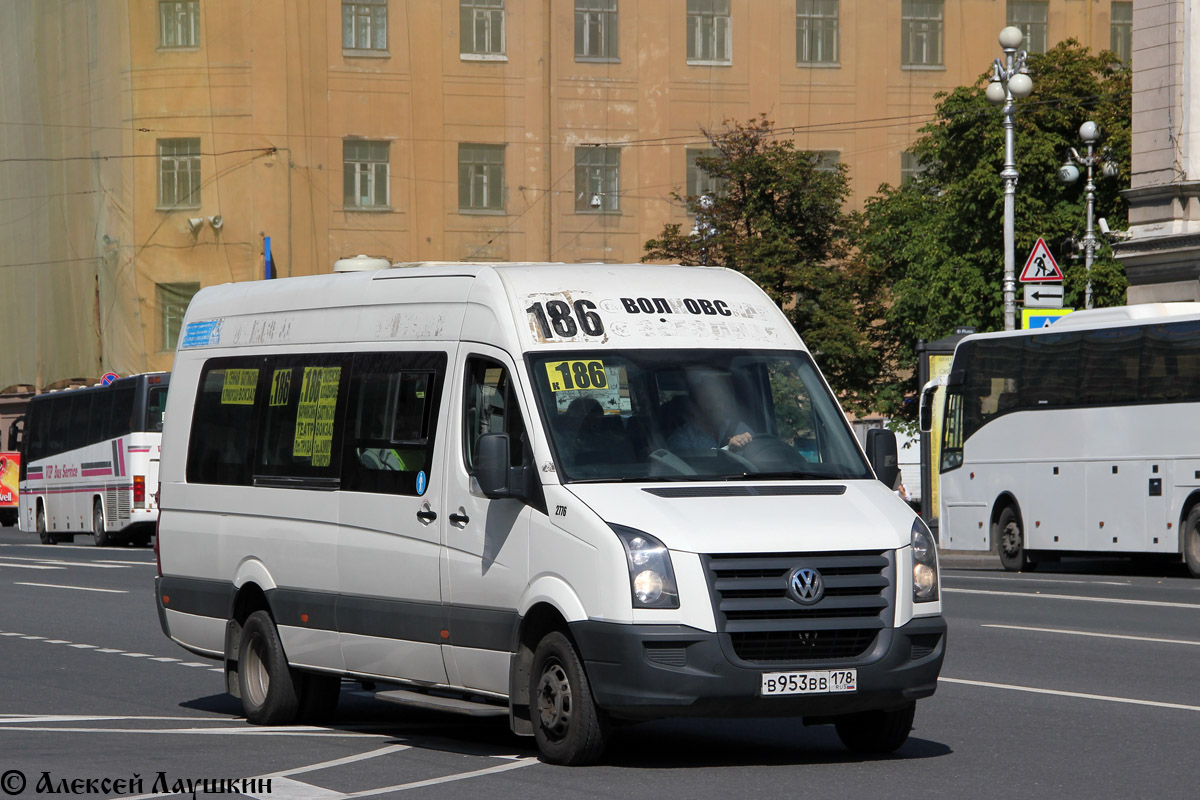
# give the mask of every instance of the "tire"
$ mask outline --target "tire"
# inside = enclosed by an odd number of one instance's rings
[[[846,715],[835,720],[836,731],[844,746],[852,752],[877,755],[890,754],[903,745],[910,733],[915,714],[915,702],[900,709],[888,711],[869,711]]]
[[[95,546],[102,547],[111,544],[111,539],[106,530],[104,516],[103,507],[100,501],[96,500],[93,505],[93,535]]]
[[[265,725],[289,725],[296,721],[301,700],[297,689],[304,677],[289,667],[275,624],[267,612],[260,610],[251,614],[243,625],[239,651],[238,677],[242,703],[247,720],[252,724]]]
[[[48,529],[45,510],[44,506],[39,505],[36,510],[35,523],[37,533],[41,543],[47,545],[52,545],[57,543],[56,538]]]
[[[544,760],[550,763],[571,766],[592,764],[599,760],[607,743],[608,726],[606,717],[596,705],[582,663],[569,639],[560,632],[552,631],[542,638],[534,653],[529,689],[530,709],[536,742]]]
[[[1190,573],[1193,577],[1200,578],[1200,504],[1191,509],[1185,522],[1183,547],[1184,559]]]
[[[341,684],[341,676],[312,672],[305,672],[300,676],[302,685],[299,704],[298,721],[313,724],[322,724],[328,722],[335,715],[340,696]]]
[[[1002,565],[1008,571],[1032,571],[1037,564],[1030,558],[1025,546],[1022,521],[1014,506],[1008,505],[1001,513],[994,529],[994,536]]]

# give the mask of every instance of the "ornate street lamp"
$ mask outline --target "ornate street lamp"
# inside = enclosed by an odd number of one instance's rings
[[[1059,170],[1058,175],[1060,181],[1066,184],[1074,183],[1080,176],[1080,171],[1076,164],[1086,167],[1086,227],[1083,241],[1085,256],[1085,273],[1087,277],[1085,293],[1085,308],[1093,308],[1093,295],[1090,274],[1097,242],[1093,229],[1095,185],[1093,179],[1093,167],[1100,166],[1103,177],[1115,177],[1118,173],[1118,169],[1107,148],[1102,154],[1096,154],[1094,150],[1100,134],[1100,128],[1092,121],[1086,121],[1080,127],[1079,136],[1087,148],[1087,155],[1082,157],[1074,147],[1070,148],[1067,160]]]
[[[1016,289],[1014,255],[1014,218],[1015,190],[1018,178],[1014,153],[1014,98],[1024,98],[1032,92],[1033,84],[1026,70],[1026,51],[1017,51],[1024,38],[1023,30],[1014,26],[1009,26],[1000,31],[999,40],[1004,56],[993,62],[993,76],[986,90],[986,97],[993,105],[1001,105],[1005,138],[1005,164],[1000,174],[1004,182],[1004,276],[1003,281],[1005,330],[1015,330],[1016,302]]]

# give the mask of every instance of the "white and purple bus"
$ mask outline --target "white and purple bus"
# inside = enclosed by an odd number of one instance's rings
[[[150,543],[158,516],[156,501],[163,417],[170,373],[149,373],[116,380],[110,385],[49,392],[33,398],[27,408],[20,473],[20,528],[27,532],[36,532],[44,545],[73,540],[76,534],[90,533],[99,546],[126,540],[143,546]]]

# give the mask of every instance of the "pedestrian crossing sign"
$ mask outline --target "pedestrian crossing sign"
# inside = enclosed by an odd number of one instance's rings
[[[1075,309],[1069,308],[1054,309],[1042,308],[1022,308],[1022,329],[1034,329],[1047,327]]]

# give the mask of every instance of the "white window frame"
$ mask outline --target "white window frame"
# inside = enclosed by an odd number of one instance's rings
[[[590,62],[619,62],[619,17],[618,0],[575,0],[575,60]]]
[[[502,144],[482,143],[460,143],[458,150],[459,178],[459,213],[484,214],[503,214],[505,210],[504,190],[506,145]],[[499,160],[494,160],[498,154]]]
[[[1018,27],[1026,34],[1021,48],[1032,54],[1045,53],[1049,46],[1049,33],[1048,28],[1049,6],[1048,0],[1007,0],[1007,25]]]
[[[159,13],[159,48],[166,50],[184,50],[198,48],[200,43],[199,22],[199,0],[160,0],[158,5]]]
[[[685,187],[688,196],[707,196],[712,197],[721,194],[723,190],[723,182],[711,175],[696,164],[696,157],[709,157],[716,156],[719,152],[714,148],[689,148],[685,149],[686,179]]]
[[[1130,62],[1132,57],[1132,2],[1112,2],[1110,9],[1110,49],[1126,62]],[[1116,12],[1119,7],[1122,11],[1122,18],[1118,20]]]
[[[692,65],[708,65],[727,66],[732,64],[732,17],[730,0],[687,0],[687,64]]]
[[[839,0],[796,0],[796,61],[798,66],[837,66],[839,62],[840,7]]]
[[[199,282],[156,283],[156,297],[159,307],[161,345],[160,352],[175,351],[182,328],[182,324],[190,299],[202,288]]]
[[[616,146],[595,147],[591,146],[580,146],[575,148],[575,185],[576,189],[575,210],[576,214],[620,214],[620,162],[621,148]],[[600,200],[600,207],[592,207],[591,202],[594,196],[598,196]]]
[[[505,0],[460,0],[460,60],[507,60],[506,51],[506,15]],[[479,33],[481,24],[483,28],[481,45]]]
[[[902,40],[901,67],[908,69],[944,69],[944,21],[945,13],[944,0],[903,0],[901,32]],[[915,58],[917,51],[921,52],[921,58]],[[936,6],[936,14],[931,11]]]
[[[390,142],[386,140],[346,139],[343,143],[343,198],[345,211],[390,211]],[[367,146],[366,157],[352,157],[348,150],[349,145]],[[348,176],[352,180],[353,194],[347,198],[345,183]],[[382,198],[379,197],[379,182],[383,181]],[[380,158],[376,148],[382,149],[383,158]],[[362,202],[365,192],[368,202]]]
[[[366,55],[380,55],[388,53],[388,0],[342,0],[342,43],[343,51]],[[362,43],[365,34],[365,43]]]
[[[196,137],[158,139],[156,144],[158,163],[158,210],[169,210],[199,208],[201,204],[201,162],[200,139]],[[183,183],[187,184],[187,190],[180,188]]]

